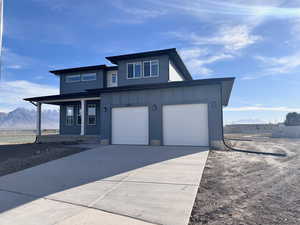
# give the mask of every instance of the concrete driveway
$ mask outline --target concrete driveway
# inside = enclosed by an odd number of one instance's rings
[[[63,225],[92,225],[96,224],[107,225],[135,225],[152,224],[175,225],[187,225],[208,154],[208,148],[194,147],[161,147],[139,146],[122,146],[112,145],[110,146],[100,146],[91,150],[50,162],[6,176],[0,178],[0,224],[10,225],[14,224],[31,225],[52,225],[56,224]]]

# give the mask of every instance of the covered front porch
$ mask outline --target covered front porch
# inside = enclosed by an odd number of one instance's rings
[[[39,97],[23,99],[29,102],[36,106],[36,129],[37,141],[43,142],[64,141],[73,141],[100,140],[100,98],[99,94],[85,92],[81,93],[76,93],[56,95]],[[60,108],[59,131],[59,135],[42,135],[42,109],[44,104],[58,105]]]

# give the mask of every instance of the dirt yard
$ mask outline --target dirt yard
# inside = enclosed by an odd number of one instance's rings
[[[211,151],[206,166],[193,209],[189,225],[198,225],[202,224],[217,225],[227,224],[238,225],[300,225],[300,139],[273,139],[266,136],[265,137],[250,135],[231,135],[230,138],[249,140],[245,141],[236,140],[231,142],[236,149],[242,149],[263,152],[286,153],[287,157],[270,156],[237,152],[223,152]]]
[[[21,170],[35,166],[46,162],[60,158],[77,153],[88,149],[74,143],[52,143],[50,144],[18,144],[4,145],[0,145],[0,176],[1,176]]]

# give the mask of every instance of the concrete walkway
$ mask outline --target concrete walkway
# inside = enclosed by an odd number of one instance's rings
[[[192,147],[161,147],[139,146],[114,146],[100,146],[94,149],[47,163],[9,175],[0,178],[0,224],[9,225],[13,224],[32,225],[52,225],[56,224],[63,225],[92,225],[96,224],[107,225],[142,225],[147,224],[184,225],[188,224],[189,218],[208,154],[208,148]]]

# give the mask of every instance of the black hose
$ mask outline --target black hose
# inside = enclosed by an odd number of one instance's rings
[[[228,145],[227,144],[225,140],[224,139],[224,135],[223,137],[223,142],[226,148],[228,148],[228,151],[232,151],[246,153],[255,154],[266,155],[270,156],[285,157],[288,155],[284,153],[279,153],[263,152],[253,151],[238,149],[236,149]]]
[[[276,153],[262,152],[252,151],[246,150],[236,149],[228,145],[224,139],[224,130],[223,113],[223,108],[222,101],[223,97],[222,92],[222,85],[220,85],[220,106],[222,110],[221,114],[222,134],[222,140],[224,145],[227,149],[228,151],[232,151],[245,153],[254,154],[267,155],[272,156],[285,157],[288,155],[286,154]]]

